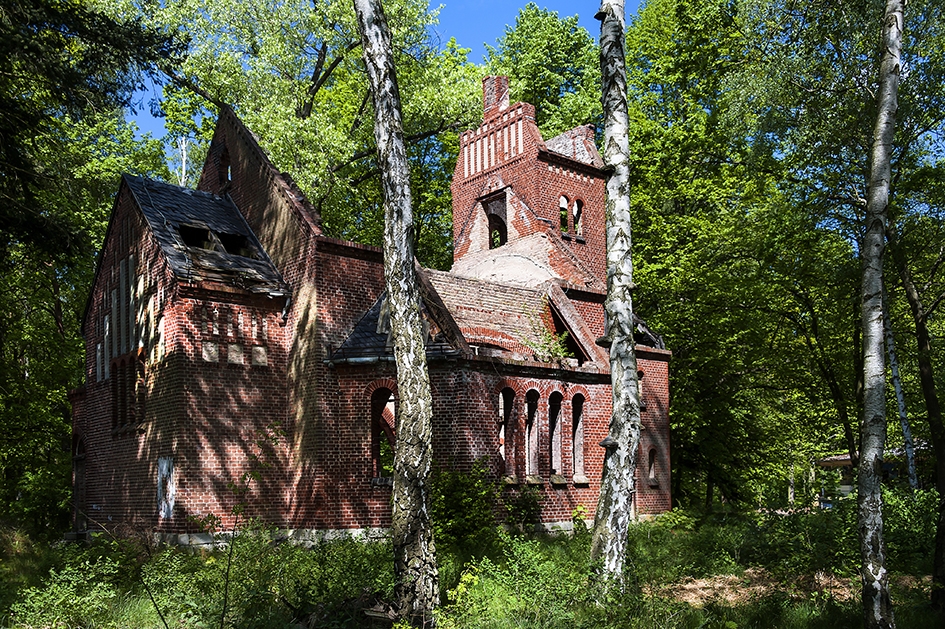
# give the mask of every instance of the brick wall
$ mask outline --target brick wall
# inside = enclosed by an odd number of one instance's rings
[[[604,217],[605,187],[604,175],[600,169],[547,150],[536,125],[534,105],[517,103],[506,107],[495,106],[486,111],[482,125],[478,129],[460,134],[460,152],[451,186],[454,216],[454,261],[474,252],[489,248],[490,241],[486,208],[481,200],[498,194],[506,200],[506,220],[509,240],[552,228],[560,231],[566,245],[601,282],[606,281]],[[582,204],[581,230],[578,235],[573,214],[575,200]],[[566,198],[567,224],[562,226],[560,218],[560,200]]]
[[[288,528],[369,528],[389,525],[390,488],[374,480],[370,396],[381,388],[396,390],[393,362],[332,367],[327,360],[384,290],[383,265],[379,249],[323,237],[316,214],[285,174],[278,173],[231,111],[222,113],[200,184],[202,189],[232,196],[291,290],[289,296],[273,298],[210,282],[192,283],[174,278],[125,185],[119,192],[84,322],[87,384],[73,399],[77,457],[76,485],[83,512],[105,527],[121,522],[174,534],[197,529],[187,516],[216,515],[229,527],[234,503],[245,500],[249,514]],[[437,464],[466,469],[483,456],[509,496],[531,482],[542,489],[545,522],[569,521],[578,504],[594,513],[604,450],[597,445],[606,435],[611,405],[608,374],[472,356],[430,364],[434,406],[434,454]],[[602,188],[599,173],[542,153],[530,105],[507,107],[498,98],[489,127],[465,134],[454,186],[457,236],[476,208],[482,182],[513,162],[517,170],[501,173],[538,217],[556,221],[559,195],[585,199],[584,243],[572,234],[568,246],[597,274],[601,260],[586,251],[603,250],[602,235]],[[641,348],[639,360],[646,403],[637,507],[640,512],[656,512],[669,508],[668,352]],[[593,334],[603,335],[601,295],[589,292],[569,296]],[[535,425],[537,469],[526,475],[526,395],[533,390],[538,396]],[[173,512],[159,515],[159,471],[172,459],[176,489]],[[573,418],[578,395],[583,399],[583,462],[585,482],[575,470]],[[501,456],[499,395],[507,387],[514,392]],[[551,397],[559,399],[560,454],[553,453],[549,419]],[[240,497],[231,487],[259,467],[262,476]],[[118,389],[113,371],[129,366],[133,375]],[[278,423],[285,435],[278,441],[266,441],[267,428]],[[121,331],[124,344],[109,353],[108,347]],[[514,148],[514,154],[497,156],[495,146]],[[516,233],[526,231],[525,222],[512,222]],[[657,451],[650,467],[649,450]]]

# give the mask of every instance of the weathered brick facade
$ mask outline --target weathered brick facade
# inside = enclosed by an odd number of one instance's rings
[[[84,321],[86,386],[73,393],[76,525],[81,530],[127,524],[172,535],[198,531],[193,519],[213,515],[231,526],[235,504],[245,502],[246,512],[287,529],[351,530],[387,527],[390,519],[386,443],[396,440],[396,377],[387,335],[382,255],[376,248],[329,238],[322,233],[319,216],[286,174],[277,171],[248,131],[229,110],[222,112],[197,192],[129,176],[122,179]],[[453,185],[455,256],[452,272],[421,271],[423,314],[429,329],[428,355],[434,406],[434,448],[436,464],[466,470],[483,458],[507,495],[530,485],[541,489],[544,523],[567,523],[578,506],[594,512],[611,405],[607,354],[593,342],[604,333],[604,180],[591,129],[579,128],[543,143],[530,105],[507,103],[507,80],[490,76],[484,83],[485,120],[478,130],[464,133]],[[641,321],[637,348],[645,410],[635,505],[638,513],[657,513],[670,509],[668,352]],[[546,352],[549,339],[564,331],[572,358]]]

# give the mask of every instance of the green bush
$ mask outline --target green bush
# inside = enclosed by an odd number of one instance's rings
[[[27,588],[22,594],[22,599],[11,607],[12,619],[17,625],[59,627],[87,626],[92,624],[105,625],[110,611],[121,595],[114,582],[120,566],[113,558],[101,557],[96,559],[77,557],[61,568],[51,570],[44,586]]]
[[[527,485],[518,490],[509,489],[503,496],[508,515],[506,524],[521,532],[533,531],[535,525],[541,521],[541,504],[542,494],[536,486]]]
[[[434,473],[432,481],[432,516],[435,542],[438,548],[452,552],[463,551],[471,556],[475,556],[492,547],[496,541],[497,524],[495,514],[498,502],[498,489],[496,483],[489,475],[485,459],[478,459],[468,473],[449,469],[439,469]]]
[[[938,514],[938,494],[935,489],[919,490],[914,493],[907,489],[887,489],[883,493],[884,504],[883,508],[884,530],[890,569],[919,576],[932,573],[932,554],[929,550],[934,548],[935,531]]]

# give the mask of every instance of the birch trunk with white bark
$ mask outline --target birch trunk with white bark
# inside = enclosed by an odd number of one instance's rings
[[[374,106],[375,132],[385,205],[384,252],[385,277],[397,374],[398,397],[392,502],[392,534],[394,553],[396,613],[405,620],[425,627],[434,626],[433,610],[439,599],[438,575],[430,514],[429,474],[432,462],[432,401],[413,252],[413,224],[408,162],[403,137],[400,99],[393,60],[390,30],[379,0],[354,0],[362,41],[363,55],[370,83]]]
[[[864,370],[864,391],[858,487],[858,522],[861,556],[862,601],[865,626],[870,629],[890,628],[895,626],[888,588],[882,513],[882,467],[887,428],[885,410],[885,380],[883,302],[883,263],[891,171],[891,157],[895,134],[900,57],[903,26],[903,0],[887,0],[882,31],[882,54],[877,95],[877,117],[874,129],[866,217],[866,229],[863,247],[862,318]]]
[[[914,444],[909,423],[905,396],[901,380],[895,342],[895,337],[889,312],[887,296],[885,290],[883,298],[885,336],[887,353],[889,360],[892,380],[896,397],[900,423],[903,434],[904,447],[907,461],[907,468],[910,487],[913,491],[917,489],[918,485],[915,462]]]
[[[613,407],[608,436],[601,444],[605,449],[600,494],[596,512],[591,554],[593,560],[601,562],[605,575],[619,579],[623,570],[629,524],[633,516],[634,478],[641,427],[637,370],[633,336],[632,280],[628,116],[624,44],[625,8],[623,0],[603,0],[596,16],[602,22],[600,37],[604,119],[604,163],[608,172],[606,210],[607,274],[608,293],[605,304],[607,334],[600,344],[610,347],[611,378],[613,390]]]

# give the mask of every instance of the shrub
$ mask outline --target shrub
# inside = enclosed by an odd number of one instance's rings
[[[488,473],[485,459],[477,459],[468,473],[449,469],[439,469],[432,477],[432,516],[435,542],[438,548],[455,552],[462,549],[474,556],[495,544],[497,524],[495,514],[498,501],[498,487]]]
[[[541,521],[541,503],[542,495],[536,486],[527,485],[519,490],[511,490],[503,496],[508,513],[507,524],[520,532],[531,530]]]

